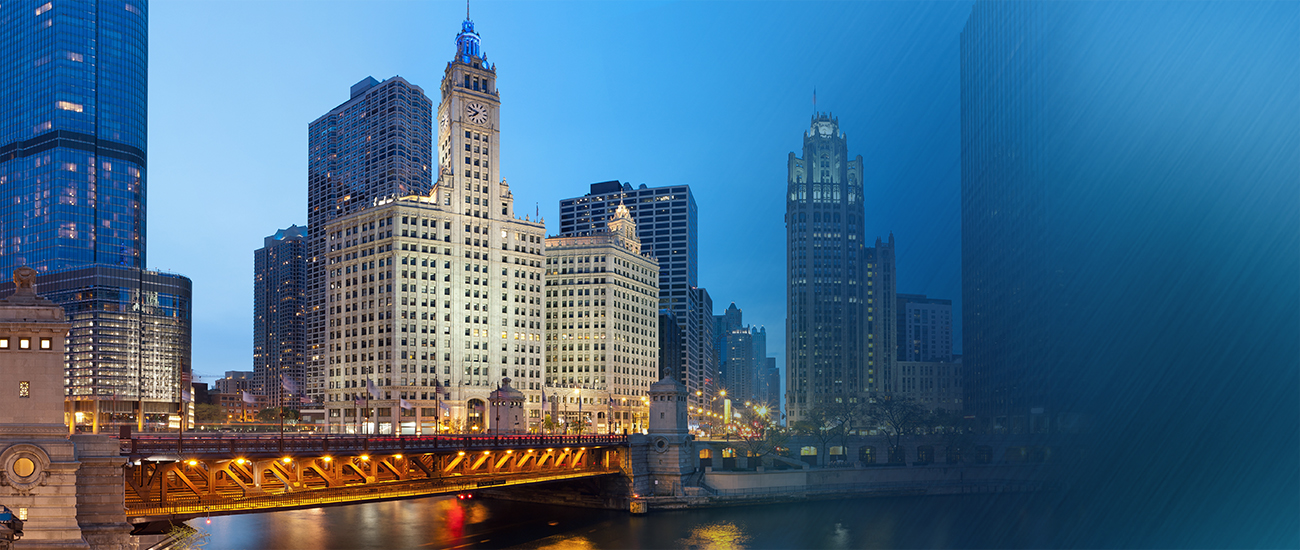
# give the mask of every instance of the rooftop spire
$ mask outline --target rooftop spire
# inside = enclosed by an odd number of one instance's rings
[[[466,18],[462,24],[462,28],[456,39],[457,49],[456,57],[458,61],[468,64],[473,63],[472,58],[476,57],[483,61],[487,58],[481,51],[479,34],[475,31],[473,22],[469,16],[469,0],[466,0]]]

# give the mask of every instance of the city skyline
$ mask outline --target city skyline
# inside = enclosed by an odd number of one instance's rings
[[[636,186],[691,185],[702,210],[699,282],[719,304],[744,303],[753,323],[769,327],[770,355],[784,356],[782,246],[763,247],[758,254],[730,242],[737,231],[758,242],[782,242],[784,156],[800,145],[789,137],[806,125],[816,87],[819,110],[833,110],[867,161],[867,233],[900,235],[898,290],[958,300],[957,39],[970,5],[779,5],[760,13],[729,5],[585,5],[576,14],[529,4],[473,5],[471,15],[494,62],[512,67],[500,80],[504,106],[501,175],[511,183],[519,212],[538,211],[548,222],[547,235],[559,234],[558,199],[583,195],[589,183],[616,178]],[[300,43],[283,50],[258,41],[257,23],[238,18],[227,4],[159,5],[152,13],[151,147],[151,266],[195,274],[195,373],[206,377],[251,368],[251,287],[244,260],[270,229],[303,223],[305,127],[322,113],[347,99],[345,88],[368,76],[383,80],[397,75],[429,91],[436,87],[464,13],[453,5],[421,6],[402,19],[389,47]],[[822,39],[844,50],[843,64],[862,68],[846,73],[827,63],[826,77],[795,83],[779,77],[798,56],[800,25],[827,16],[881,31],[864,43],[857,34],[830,33]],[[276,37],[289,43],[312,25],[340,26],[378,16],[380,3],[362,6],[325,5],[306,14],[291,4],[266,4],[267,20],[282,19]],[[593,43],[623,23],[647,25],[624,33],[617,51],[588,51],[560,38],[544,37],[563,20],[565,28],[582,27]],[[656,32],[683,36],[711,27],[714,61],[684,60],[688,48],[671,40],[657,49],[646,45]],[[724,102],[665,97],[658,90],[688,77],[730,97]],[[590,86],[575,95],[573,75],[564,66],[575,52],[601,58],[586,65],[593,82],[629,82],[634,86]],[[159,228],[221,226],[229,237],[195,250],[183,232]],[[206,147],[220,147],[227,162],[199,171],[189,159]],[[190,20],[247,29],[241,42],[188,25]],[[584,162],[560,166],[540,159],[554,156],[581,143]],[[202,112],[177,104],[178,85],[188,90],[180,96],[214,105]],[[908,64],[948,67],[919,76],[897,74]],[[313,64],[298,48],[338,59],[329,68]],[[237,201],[224,223],[206,221],[205,215]],[[770,30],[765,46],[745,37],[745,27]],[[209,208],[193,211],[194,189],[206,189]],[[763,62],[742,63],[747,47],[763,47]],[[708,147],[682,147],[686,134],[703,135]],[[245,147],[220,143],[238,127]],[[281,52],[267,57],[238,55],[242,49]],[[853,90],[863,87],[879,91],[863,102]],[[771,115],[760,123],[745,115],[756,108]],[[919,100],[908,98],[918,86],[935,93]],[[753,277],[729,277],[729,264]],[[263,103],[264,94],[293,100]],[[865,48],[889,55],[857,53]]]

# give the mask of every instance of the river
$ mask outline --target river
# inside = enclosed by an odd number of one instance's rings
[[[896,497],[705,509],[634,516],[619,512],[483,499],[461,500],[449,496],[271,513],[218,517],[190,521],[191,525],[210,535],[206,550],[311,549],[501,548],[738,549],[856,548],[1039,548],[1060,546],[1061,522],[1069,516],[1049,495],[966,495],[962,496]]]

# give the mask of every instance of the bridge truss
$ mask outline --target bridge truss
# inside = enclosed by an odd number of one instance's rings
[[[124,468],[127,516],[135,524],[206,516],[258,512],[469,492],[483,488],[548,482],[620,474],[619,452],[626,447],[626,436],[600,435],[596,436],[432,436],[410,437],[383,436],[275,437],[190,436],[181,438],[141,436],[121,440],[123,455],[131,460]]]

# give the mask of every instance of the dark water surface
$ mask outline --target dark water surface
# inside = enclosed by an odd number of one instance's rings
[[[463,502],[454,498],[432,498],[283,512],[212,518],[210,526],[201,519],[189,523],[212,535],[206,550],[311,549],[498,548],[759,549],[816,548],[1039,548],[1059,546],[1071,515],[1052,495],[970,495],[966,496],[898,497],[691,510],[634,516],[625,513],[481,499]]]

